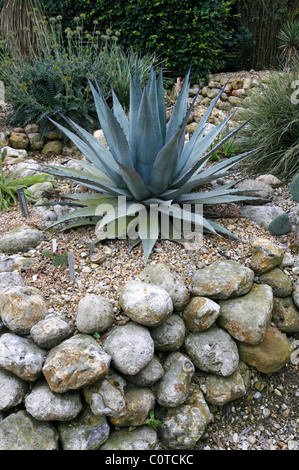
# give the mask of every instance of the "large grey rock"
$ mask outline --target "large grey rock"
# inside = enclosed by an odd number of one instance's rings
[[[142,387],[150,387],[163,377],[165,371],[160,361],[157,356],[153,356],[153,358],[147,366],[137,374],[133,376],[126,375],[125,378],[131,383],[137,386]]]
[[[37,346],[33,342],[26,338],[21,337],[11,333],[5,333],[0,336],[0,367],[11,372],[25,381],[32,382],[36,381],[42,375],[42,368],[46,352],[45,350]]]
[[[277,206],[259,205],[254,206],[248,205],[244,205],[240,210],[242,216],[247,218],[262,227],[267,229],[274,218],[286,212],[282,208]]]
[[[4,146],[2,149],[2,151],[6,150],[7,154],[6,153],[6,158],[13,158],[18,160],[20,159],[24,159],[28,157],[28,154],[26,150],[24,149],[16,149],[12,147],[8,146]]]
[[[38,289],[28,286],[29,287],[16,286],[6,289],[0,296],[0,313],[2,320],[6,327],[18,334],[23,335],[29,334],[32,327],[34,325],[45,318],[48,313],[48,309],[47,304],[43,295]]]
[[[253,283],[254,275],[252,270],[234,261],[227,260],[223,261],[217,262],[196,271],[192,278],[192,289],[194,294],[202,297],[206,297],[214,299],[226,299],[240,296],[246,294],[251,288]]]
[[[95,339],[89,335],[79,334],[65,340],[57,346],[50,350],[43,367],[43,373],[52,391],[59,393],[63,393],[70,390],[76,390],[102,379],[107,373],[109,368],[111,357],[106,353]]]
[[[158,435],[163,444],[167,446],[170,449],[181,450],[194,449],[196,444],[203,434],[207,426],[211,420],[211,415],[209,409],[201,391],[197,385],[193,385],[190,394],[185,403],[174,408],[160,408],[158,416],[162,421],[164,426],[158,430]]]
[[[45,204],[48,204],[49,200],[45,198],[39,198],[33,206],[32,211],[33,209],[33,213],[39,216],[43,222],[48,222],[55,221],[57,220],[57,216],[55,212]]]
[[[40,244],[43,240],[44,236],[43,232],[35,228],[24,225],[16,228],[6,235],[3,236],[0,240],[0,250],[7,254],[13,254],[26,252],[30,249],[34,248]]]
[[[198,332],[206,330],[216,321],[220,313],[220,308],[218,304],[212,300],[204,297],[193,297],[189,304],[185,307],[183,314],[183,319],[185,323],[187,328],[192,332]]]
[[[25,403],[26,411],[35,418],[41,421],[68,421],[74,419],[79,414],[82,409],[82,404],[79,392],[73,391],[60,394],[55,393],[51,390],[46,382],[43,381],[35,384],[31,392],[25,397]]]
[[[0,391],[1,389],[0,398],[0,410],[5,411],[21,403],[23,400],[28,390],[28,384],[13,374],[0,368]]]
[[[69,322],[66,317],[49,314],[42,320],[37,323],[31,328],[30,333],[31,339],[38,345],[43,348],[49,349],[54,347],[74,333],[74,329]]]
[[[165,407],[174,407],[178,406],[184,402],[188,396],[190,390],[191,382],[195,369],[193,364],[190,359],[183,354],[178,352],[169,354],[163,364],[165,373],[159,382],[156,383],[152,388],[159,404]]]
[[[184,346],[187,354],[198,369],[208,372],[223,376],[229,376],[237,369],[239,361],[238,349],[236,344],[229,334],[224,330],[217,326],[213,326],[204,332],[191,333],[187,336]]]
[[[101,295],[89,294],[79,301],[76,319],[76,325],[79,331],[83,333],[90,334],[97,332],[102,332],[110,328],[114,320],[114,312],[112,303],[107,299]]]
[[[126,413],[127,407],[124,390],[126,386],[126,383],[124,379],[113,371],[109,370],[108,374],[103,380],[84,388],[83,391],[85,400],[90,406],[92,413],[99,416],[102,415],[117,417],[122,416]]]
[[[129,281],[124,287],[121,293],[119,300],[120,305],[125,314],[133,321],[142,325],[150,327],[159,326],[169,318],[173,311],[173,304],[170,296],[166,290],[158,286],[139,281]]]
[[[156,431],[152,428],[145,425],[132,430],[128,429],[122,429],[115,434],[110,436],[107,440],[104,445],[101,446],[99,450],[105,451],[118,450],[130,451],[137,450],[151,450],[155,449],[158,443],[157,435]]]
[[[287,333],[294,333],[299,332],[299,310],[293,301],[292,297],[278,298],[274,297],[274,304],[272,314],[272,319],[275,324],[279,329],[281,331]]]
[[[155,403],[155,397],[152,391],[148,388],[130,387],[125,392],[125,397],[127,406],[125,413],[121,416],[115,416],[110,418],[111,423],[115,426],[119,427],[142,426],[145,422],[148,417],[150,411],[154,409]]]
[[[156,285],[161,287],[166,290],[169,294],[172,300],[174,309],[177,311],[181,311],[185,306],[188,303],[190,295],[184,281],[181,277],[175,270],[168,266],[162,263],[157,263],[145,267],[140,274],[140,278],[147,283]]]
[[[117,326],[111,330],[103,341],[104,350],[112,357],[112,365],[118,370],[124,374],[131,375],[135,375],[137,374],[148,365],[153,358],[154,352],[154,343],[149,331],[145,327],[135,323],[130,322],[123,326]]]
[[[0,422],[0,450],[17,451],[23,450],[26,451],[43,450],[47,451],[54,450],[58,450],[58,442],[59,436],[55,427],[50,423],[38,421],[32,417],[25,411],[19,411],[16,413],[11,414]]]
[[[0,294],[6,289],[13,286],[24,286],[24,282],[22,277],[21,277],[19,273],[14,271],[15,272],[0,272]]]
[[[29,187],[28,189],[35,198],[38,199],[42,198],[46,196],[47,192],[51,192],[53,189],[53,184],[50,182],[44,182],[42,183],[37,183]]]
[[[263,341],[267,330],[271,321],[273,305],[273,293],[271,287],[265,284],[255,284],[249,293],[239,298],[220,301],[220,315],[218,319],[218,324],[229,332],[235,339],[251,344],[258,344]]]
[[[212,374],[206,374],[204,378],[205,396],[205,400],[210,404],[218,406],[222,406],[229,402],[240,398],[247,393],[250,383],[250,378],[251,374],[249,369],[244,362],[240,361],[238,368],[233,374],[227,377],[223,377]]]
[[[173,314],[161,325],[150,329],[150,332],[155,344],[155,349],[161,351],[175,351],[179,349],[182,345],[185,339],[185,335],[186,331],[185,324],[183,320],[179,315]]]
[[[15,262],[15,258],[12,256],[8,256],[0,255],[0,272],[7,272],[11,271],[13,266]]]
[[[92,413],[89,407],[86,407],[74,420],[66,422],[58,422],[58,429],[63,450],[98,450],[103,443],[108,439],[110,433],[110,429],[105,416],[97,416]]]
[[[258,205],[269,202],[272,198],[274,194],[272,187],[268,184],[264,182],[251,179],[246,179],[236,184],[234,188],[251,192],[245,194],[249,196],[253,196],[257,199],[253,200],[249,200],[247,204],[253,205],[257,204]],[[246,200],[243,202],[246,203]]]

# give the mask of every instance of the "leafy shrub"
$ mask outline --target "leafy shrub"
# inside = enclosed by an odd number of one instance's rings
[[[72,2],[68,0],[62,2],[54,1],[45,2],[45,7],[53,11],[63,11],[63,15],[69,10],[74,14],[83,13],[90,22],[95,19],[99,21],[99,27],[103,29],[109,28],[120,31],[122,45],[127,48],[132,46],[134,50],[155,52],[173,74],[183,75],[191,63],[194,79],[203,78],[209,73],[221,69],[225,62],[225,50],[230,41],[232,32],[229,23],[231,19],[231,8],[234,0],[176,0],[129,0],[125,2],[121,0],[100,0]]]
[[[233,184],[228,184],[218,189],[204,191],[204,185],[226,174],[227,170],[250,155],[252,152],[236,155],[214,165],[205,168],[207,162],[217,149],[235,135],[237,130],[232,131],[210,150],[211,145],[229,122],[230,116],[205,135],[205,126],[222,92],[213,101],[198,125],[189,142],[184,146],[186,126],[197,96],[188,108],[188,100],[190,81],[190,69],[184,80],[170,119],[167,124],[164,95],[162,69],[157,77],[153,67],[148,82],[143,90],[138,75],[131,79],[129,120],[115,94],[113,94],[113,113],[107,104],[99,88],[97,91],[90,82],[99,119],[108,144],[109,150],[79,125],[67,119],[75,132],[71,132],[57,123],[58,128],[67,135],[84,154],[89,163],[77,161],[85,171],[78,171],[56,165],[44,165],[44,171],[59,178],[68,179],[83,185],[93,192],[66,196],[79,208],[59,219],[55,224],[69,223],[68,228],[80,225],[97,225],[96,234],[99,240],[111,238],[111,233],[118,238],[128,238],[134,244],[142,242],[146,261],[158,237],[174,239],[181,235],[181,227],[177,228],[177,221],[185,220],[211,233],[222,233],[234,236],[223,227],[193,211],[196,205],[210,205],[251,199],[242,191],[232,188]],[[170,211],[172,215],[167,222],[167,227],[163,226],[161,217]],[[136,212],[140,213],[140,218],[135,216]],[[151,219],[151,209],[155,216]],[[100,212],[104,205],[105,213]]]
[[[249,120],[248,124],[244,127],[238,138],[238,147],[247,150],[262,147],[252,158],[248,166],[249,170],[259,173],[271,173],[280,177],[286,178],[299,171],[299,104],[293,99],[295,92],[294,86],[298,88],[299,68],[297,64],[291,72],[280,72],[275,74],[269,83],[265,84],[261,83],[252,94],[246,106],[246,110],[244,113],[244,120]]]
[[[0,78],[6,83],[6,97],[12,109],[8,117],[8,124],[22,127],[32,122],[39,123],[42,135],[53,127],[47,116],[61,122],[60,113],[79,122],[90,131],[98,125],[92,94],[88,85],[88,77],[95,76],[100,83],[104,94],[107,99],[111,96],[111,86],[118,92],[124,105],[128,105],[129,93],[128,70],[134,70],[137,64],[142,78],[148,71],[155,56],[148,55],[141,57],[132,51],[126,53],[119,47],[117,35],[106,34],[102,35],[96,28],[96,23],[92,34],[85,34],[83,27],[82,18],[76,18],[76,28],[72,30],[68,28],[64,34],[62,30],[62,18],[59,16],[36,24],[34,29],[38,39],[38,48],[32,48],[32,57],[26,58],[21,54],[14,56],[13,60],[2,57],[0,72]],[[13,41],[15,37],[11,33],[6,40]],[[28,30],[28,42],[33,38]]]

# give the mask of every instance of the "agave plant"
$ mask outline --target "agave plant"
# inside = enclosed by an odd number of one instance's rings
[[[74,181],[90,189],[91,193],[65,195],[69,200],[66,204],[76,206],[75,210],[58,220],[58,224],[77,220],[67,227],[73,227],[85,224],[96,224],[97,241],[102,239],[117,220],[118,238],[126,237],[136,244],[142,242],[145,258],[147,260],[156,241],[163,233],[160,217],[150,224],[150,231],[139,233],[137,237],[133,237],[136,208],[144,207],[147,218],[153,205],[162,215],[168,209],[173,210],[172,215],[169,219],[171,239],[174,220],[190,220],[195,224],[202,225],[204,230],[213,233],[234,235],[218,224],[203,217],[194,210],[194,205],[209,205],[239,201],[251,198],[230,184],[208,191],[199,191],[200,187],[227,174],[227,170],[253,153],[252,151],[235,156],[211,166],[205,167],[212,154],[222,145],[235,135],[237,130],[232,131],[211,149],[211,145],[219,134],[223,132],[231,116],[207,133],[205,127],[214,107],[222,92],[213,100],[188,143],[185,144],[185,134],[187,122],[197,97],[188,107],[188,97],[190,82],[190,69],[186,74],[181,91],[177,99],[170,119],[167,124],[164,96],[162,67],[157,75],[153,66],[148,81],[143,90],[140,81],[137,68],[135,76],[130,79],[130,100],[129,119],[113,91],[113,111],[109,108],[98,85],[90,83],[99,120],[107,142],[108,149],[80,126],[69,119],[65,118],[74,132],[52,121],[67,137],[71,139],[89,162],[76,160],[84,170],[80,171],[53,165],[45,165],[45,171],[57,177]],[[106,204],[113,209],[101,214],[98,208]],[[188,211],[185,205],[191,205]],[[119,205],[120,198],[123,203]]]

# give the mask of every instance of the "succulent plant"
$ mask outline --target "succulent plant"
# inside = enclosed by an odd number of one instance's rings
[[[291,229],[289,218],[287,214],[286,213],[282,213],[275,217],[271,222],[268,227],[269,231],[272,235],[279,236],[288,233]]]
[[[294,201],[299,202],[299,174],[297,174],[294,178],[291,183],[290,188],[291,195]]]
[[[190,69],[186,74],[168,124],[166,118],[162,67],[157,75],[153,66],[148,81],[143,91],[137,71],[131,78],[129,119],[113,91],[113,112],[108,106],[98,85],[90,83],[99,120],[108,145],[108,149],[80,126],[69,119],[65,119],[74,132],[52,121],[66,136],[72,140],[88,161],[75,160],[84,169],[80,171],[55,165],[45,165],[45,171],[57,177],[74,181],[90,189],[92,193],[72,194],[66,195],[68,205],[77,206],[76,210],[58,220],[54,225],[74,221],[68,227],[95,224],[97,240],[108,238],[110,228],[117,226],[117,238],[129,238],[133,245],[142,242],[146,262],[156,241],[161,235],[165,238],[161,221],[157,219],[149,221],[150,231],[139,231],[136,238],[135,214],[138,208],[145,207],[145,218],[149,218],[149,209],[155,206],[159,214],[167,213],[167,209],[173,210],[173,217],[169,219],[169,239],[173,236],[175,221],[190,220],[208,232],[235,236],[225,228],[203,217],[193,209],[197,205],[209,205],[253,199],[246,195],[246,191],[233,188],[235,182],[224,185],[220,189],[204,190],[203,186],[210,182],[226,175],[229,169],[246,158],[255,151],[250,151],[224,160],[214,165],[205,166],[211,156],[222,145],[235,135],[239,128],[229,133],[211,149],[213,142],[224,130],[231,116],[227,118],[207,133],[205,126],[223,90],[219,94],[213,101],[202,118],[189,142],[185,144],[185,133],[187,122],[197,97],[196,95],[188,107],[188,98],[190,82]],[[106,204],[113,208],[105,214],[99,212],[99,206],[104,208]],[[119,198],[124,201],[122,206],[119,205]]]

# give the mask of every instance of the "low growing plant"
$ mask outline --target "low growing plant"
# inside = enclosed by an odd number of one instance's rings
[[[70,138],[90,162],[76,161],[85,171],[78,171],[55,165],[44,165],[44,171],[57,177],[77,182],[93,192],[89,193],[67,195],[70,204],[78,208],[57,221],[54,225],[66,222],[71,223],[68,227],[74,227],[80,225],[96,225],[97,241],[111,237],[116,228],[116,238],[128,238],[133,244],[142,243],[146,262],[159,236],[175,239],[176,222],[184,220],[200,225],[205,230],[213,234],[220,233],[235,236],[223,227],[201,216],[193,210],[198,205],[210,205],[251,199],[246,192],[233,188],[234,182],[217,189],[206,191],[204,185],[227,174],[227,170],[251,155],[253,150],[227,159],[214,165],[206,165],[213,153],[236,134],[237,129],[230,133],[210,150],[211,145],[227,124],[231,115],[205,135],[205,126],[222,91],[213,101],[198,125],[190,141],[184,146],[187,122],[197,97],[188,108],[188,98],[190,82],[190,69],[187,73],[180,93],[176,101],[170,120],[166,124],[166,110],[164,98],[162,68],[157,78],[153,67],[147,83],[143,90],[137,73],[131,79],[129,120],[114,92],[113,95],[113,111],[109,108],[99,87],[90,83],[94,98],[99,120],[108,144],[109,150],[79,125],[66,118],[67,123],[73,128],[74,133],[56,122],[57,127]],[[170,210],[172,214],[167,227],[163,226],[162,219]],[[141,230],[142,222],[146,222],[147,229]],[[151,210],[155,210],[155,218],[151,220]],[[140,217],[135,218],[138,211]]]
[[[5,172],[3,167],[3,163],[7,155],[7,151],[4,149],[2,151],[0,146],[0,210],[8,211],[11,206],[17,204],[17,191],[22,188],[26,197],[28,201],[33,202],[37,200],[31,193],[28,189],[31,186],[37,183],[42,183],[47,182],[53,180],[47,175],[35,175],[23,177],[17,177],[21,170],[13,172],[11,175]]]

